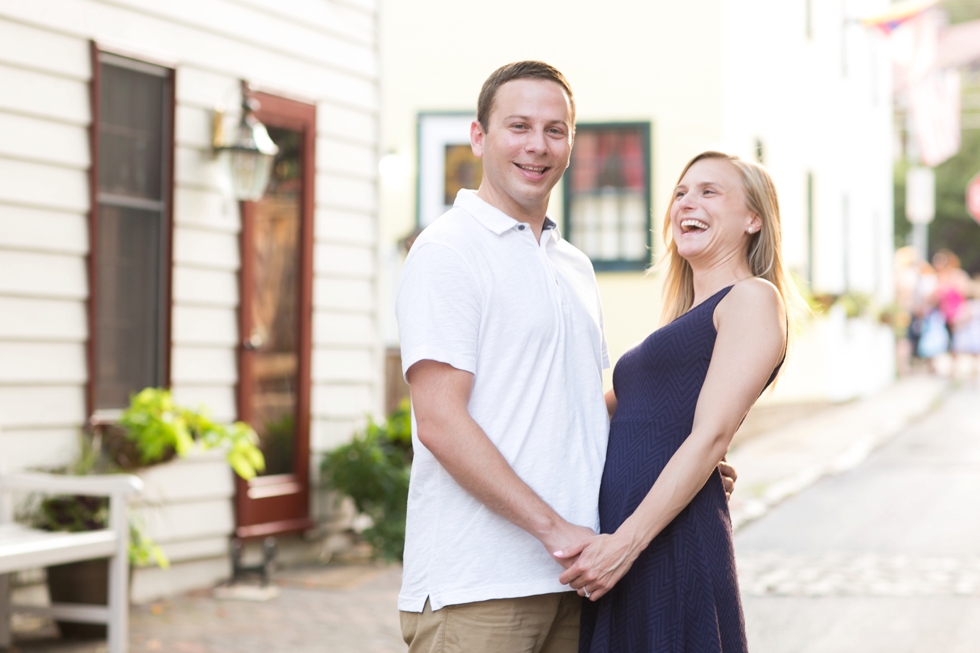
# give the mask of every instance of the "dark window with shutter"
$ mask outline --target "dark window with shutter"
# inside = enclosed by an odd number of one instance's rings
[[[98,59],[97,156],[97,196],[94,251],[94,410],[117,409],[128,405],[129,395],[149,386],[166,384],[168,275],[169,260],[168,243],[169,162],[171,73],[169,69],[101,52]]]

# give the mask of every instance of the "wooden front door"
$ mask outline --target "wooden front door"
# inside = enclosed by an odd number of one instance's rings
[[[242,203],[239,372],[238,401],[239,416],[256,430],[266,462],[265,472],[249,482],[238,479],[236,503],[237,537],[245,539],[302,531],[313,526],[309,514],[309,462],[312,295],[313,214],[315,106],[263,93],[251,94],[261,104],[255,113],[279,148],[269,186],[260,201]]]

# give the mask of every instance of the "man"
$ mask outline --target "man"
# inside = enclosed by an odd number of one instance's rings
[[[436,651],[553,653],[577,651],[581,598],[558,581],[559,572],[575,560],[558,560],[553,554],[594,536],[598,526],[598,492],[606,449],[608,415],[602,392],[602,371],[608,364],[594,271],[587,257],[561,238],[546,212],[550,194],[570,162],[576,109],[571,88],[561,73],[545,63],[529,61],[502,66],[487,79],[479,96],[477,120],[471,126],[472,152],[483,160],[483,179],[477,192],[461,190],[453,208],[419,235],[406,261],[396,301],[404,371],[412,392],[415,454],[410,488],[403,585],[399,600],[403,634],[411,653]]]

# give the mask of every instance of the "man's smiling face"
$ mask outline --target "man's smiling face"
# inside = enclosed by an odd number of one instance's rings
[[[529,78],[513,80],[501,86],[496,94],[486,130],[476,121],[471,128],[471,143],[475,155],[483,159],[483,178],[479,194],[483,199],[516,219],[524,221],[544,216],[551,191],[569,164],[573,130],[570,101],[560,85],[551,81]]]

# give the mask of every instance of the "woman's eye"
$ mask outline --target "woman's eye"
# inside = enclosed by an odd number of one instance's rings
[[[679,198],[683,197],[684,193],[683,191],[676,191],[675,194],[675,199],[679,199]]]

